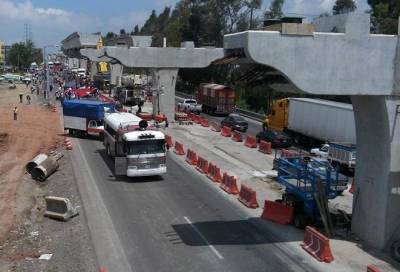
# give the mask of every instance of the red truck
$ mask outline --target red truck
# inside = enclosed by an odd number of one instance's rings
[[[209,114],[215,114],[228,115],[233,112],[234,112],[235,108],[235,90],[229,87],[222,85],[210,83],[201,83],[197,91],[196,95],[197,99],[197,103],[202,104],[202,111]]]

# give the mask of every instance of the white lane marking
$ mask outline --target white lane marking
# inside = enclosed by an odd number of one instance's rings
[[[185,216],[184,218],[187,223],[190,224],[190,225],[201,238],[213,252],[220,260],[224,259],[224,258],[214,246],[210,244],[203,234],[200,232],[198,228],[194,225],[193,224],[189,218]]]

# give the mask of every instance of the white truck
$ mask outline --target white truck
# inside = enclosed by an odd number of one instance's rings
[[[146,176],[153,176],[165,174],[167,172],[166,157],[166,146],[165,135],[161,132],[151,128],[147,128],[147,122],[136,116],[130,113],[120,112],[106,115],[104,122],[105,126],[104,135],[104,145],[108,156],[114,158],[115,168],[115,175],[125,175],[129,177]]]
[[[322,157],[320,158],[327,159],[331,164],[331,165],[342,172],[353,172],[356,164],[356,149],[355,145],[351,144],[341,143],[328,143],[330,144],[325,144],[318,148],[311,149],[310,153],[315,156]]]
[[[194,99],[183,99],[176,105],[178,106],[178,110],[180,110],[192,112],[198,114],[202,111],[202,105],[197,103],[198,102]]]

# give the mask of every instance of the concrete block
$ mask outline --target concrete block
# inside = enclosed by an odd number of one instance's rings
[[[55,219],[65,221],[69,220],[72,217],[77,215],[78,213],[77,208],[72,206],[71,201],[67,198],[58,197],[52,196],[47,196],[45,197],[46,205],[46,209],[45,216]]]

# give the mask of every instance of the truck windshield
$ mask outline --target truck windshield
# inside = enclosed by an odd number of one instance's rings
[[[131,155],[150,154],[154,154],[165,153],[165,141],[164,139],[160,139],[158,140],[145,140],[128,142],[127,145],[127,155]]]

